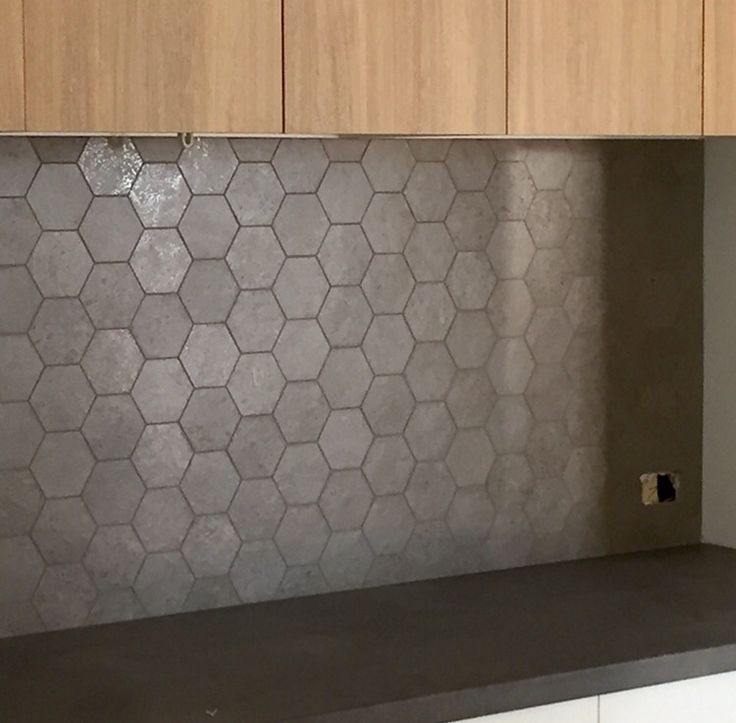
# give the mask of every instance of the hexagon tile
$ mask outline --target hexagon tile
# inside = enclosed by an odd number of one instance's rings
[[[698,533],[697,489],[652,527],[631,494],[639,471],[669,465],[695,484],[700,452],[695,440],[678,432],[699,427],[699,240],[695,236],[702,159],[694,142],[611,143],[362,139],[201,139],[184,152],[170,139],[0,138],[0,636],[60,628],[689,541]]]

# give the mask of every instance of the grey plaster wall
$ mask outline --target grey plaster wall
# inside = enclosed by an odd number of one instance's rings
[[[700,525],[702,145],[696,142],[573,142],[345,140],[203,140],[184,153],[172,139],[2,139],[0,143],[0,632],[5,635],[694,541]],[[677,505],[644,509],[639,502],[639,473],[665,468],[683,472],[683,491]]]

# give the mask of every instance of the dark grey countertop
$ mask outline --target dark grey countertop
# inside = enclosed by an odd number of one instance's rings
[[[14,723],[75,721],[152,723],[300,721],[331,723],[389,721],[428,723],[461,719],[512,709],[736,669],[736,551],[702,545],[444,579],[0,640],[0,720]]]

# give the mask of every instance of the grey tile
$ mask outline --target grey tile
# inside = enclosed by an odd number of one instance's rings
[[[98,595],[89,613],[86,624],[94,625],[138,619],[144,616],[144,611],[140,603],[131,589],[114,589]]]
[[[286,195],[273,224],[273,229],[287,255],[294,256],[312,255],[317,253],[329,227],[329,222],[316,196],[312,194]]]
[[[91,542],[84,558],[84,564],[99,591],[103,592],[122,587],[129,587],[134,583],[136,576],[145,556],[145,552],[133,529],[126,524],[99,528]]]
[[[313,320],[293,320],[287,321],[274,350],[274,354],[287,380],[292,381],[313,379],[317,378],[329,351],[329,346],[317,322]]]
[[[539,537],[562,532],[566,525],[567,519],[572,505],[572,501],[563,483],[557,479],[550,479],[543,485],[536,486],[532,492],[525,506],[525,510],[533,529]]]
[[[330,161],[339,161],[343,162],[360,161],[364,153],[369,141],[363,137],[342,137],[338,138],[323,139],[322,144]]]
[[[242,418],[229,446],[228,451],[240,475],[246,479],[254,479],[267,477],[273,474],[286,445],[279,429],[272,417],[268,416]]]
[[[31,398],[31,403],[46,431],[61,431],[78,429],[82,425],[95,397],[94,393],[80,367],[72,366],[45,367]]]
[[[405,552],[404,558],[410,577],[414,579],[443,577],[451,574],[457,570],[457,553],[455,540],[445,522],[440,520],[432,520],[418,523],[410,539]]]
[[[405,488],[414,466],[414,459],[402,436],[391,436],[389,437],[376,437],[370,448],[363,466],[363,470],[375,494],[380,495],[400,493]]]
[[[399,313],[404,309],[414,286],[414,282],[404,257],[398,254],[383,254],[373,257],[362,283],[362,288],[374,312],[378,314]]]
[[[23,401],[28,399],[44,366],[26,335],[9,335],[0,337],[0,401]]]
[[[414,157],[417,161],[444,161],[451,145],[452,141],[448,139],[434,138],[423,138],[419,139],[413,138],[408,140],[409,147]]]
[[[374,252],[379,253],[401,253],[406,245],[415,224],[413,216],[402,194],[377,193],[373,197],[366,212],[361,225]]]
[[[476,252],[461,252],[456,256],[447,278],[447,287],[458,308],[469,310],[485,308],[495,285],[496,279],[487,257],[484,253]]]
[[[283,559],[275,545],[270,541],[261,541],[247,542],[242,545],[230,572],[230,576],[234,586],[242,602],[254,602],[272,598],[277,591],[286,570]]]
[[[365,355],[375,374],[394,374],[403,372],[410,355],[414,346],[414,342],[407,324],[401,315],[377,315],[373,319],[367,333],[362,346]]]
[[[68,498],[47,500],[43,507],[32,532],[33,539],[47,563],[52,564],[80,562],[95,531],[96,527],[83,502],[78,496]]]
[[[494,507],[484,486],[458,490],[451,504],[447,514],[447,523],[453,535],[459,544],[466,545],[481,544],[487,537],[494,521]]]
[[[307,193],[316,191],[328,165],[328,160],[321,143],[316,139],[285,139],[280,142],[277,150],[271,161],[285,190],[289,193]]]
[[[319,500],[320,507],[329,525],[333,532],[358,529],[362,526],[372,502],[373,495],[362,472],[358,470],[345,470],[332,473],[327,481]]]
[[[179,552],[165,552],[147,556],[139,573],[134,586],[135,592],[149,615],[161,615],[179,612],[182,608],[194,581],[192,576],[183,558]]]
[[[279,138],[233,138],[229,141],[240,161],[245,162],[270,162],[278,146],[279,142]]]
[[[445,165],[437,162],[422,162],[416,164],[407,183],[404,193],[408,203],[417,221],[423,222],[444,221],[455,196],[455,187]]]
[[[43,437],[43,430],[29,404],[22,402],[0,403],[0,469],[22,468],[28,466]]]
[[[329,467],[318,445],[313,443],[293,444],[287,446],[274,475],[274,480],[281,494],[288,505],[298,505],[315,503],[319,498],[329,474]]]
[[[359,346],[364,338],[372,319],[371,310],[361,289],[357,286],[343,286],[330,289],[319,314],[319,322],[332,347]]]
[[[243,291],[238,297],[227,321],[228,326],[241,352],[258,352],[270,351],[275,344],[284,323],[284,316],[273,295],[270,291]]]
[[[417,281],[440,281],[444,280],[455,256],[455,247],[444,224],[438,223],[422,223],[415,226],[406,246],[405,257]]]
[[[447,346],[457,366],[461,368],[472,368],[484,366],[488,360],[496,338],[488,317],[484,311],[462,311],[457,314],[447,337]]]
[[[190,148],[184,149],[179,158],[179,167],[193,193],[198,194],[220,194],[224,193],[238,165],[238,161],[227,138],[197,138]]]
[[[361,586],[369,572],[373,557],[372,551],[361,531],[357,530],[338,532],[332,534],[320,560],[320,566],[329,585],[332,590],[350,589]]]
[[[84,568],[80,564],[57,565],[47,568],[34,596],[34,603],[47,629],[52,630],[79,626],[83,624],[92,606],[95,596],[95,588]]]
[[[486,193],[492,208],[499,220],[523,220],[525,217],[534,198],[536,189],[525,165],[520,162],[502,162],[497,164],[489,182]]]
[[[572,224],[572,212],[562,192],[558,191],[539,191],[535,197],[526,217],[526,224],[538,248],[548,248],[560,246],[565,240]]]
[[[489,143],[483,140],[454,140],[446,158],[446,164],[458,191],[483,191],[487,185],[495,165],[495,157]]]
[[[77,232],[43,232],[28,263],[28,267],[36,283],[45,297],[75,296],[79,293],[92,267],[92,261]]]
[[[134,386],[132,394],[145,419],[149,423],[157,423],[178,421],[184,409],[192,391],[192,387],[178,360],[172,359],[164,360],[150,360],[145,363]]]
[[[135,314],[132,325],[132,332],[140,347],[147,358],[163,358],[177,356],[181,351],[187,339],[192,328],[192,322],[177,294],[157,294],[155,295],[146,295]]]
[[[228,382],[228,388],[241,414],[246,415],[270,414],[275,408],[285,384],[285,380],[279,368],[271,354],[263,353],[261,354],[249,354],[241,356]],[[213,362],[218,358],[214,357]]]
[[[52,162],[57,163],[75,163],[79,160],[80,155],[83,150],[87,139],[83,137],[59,136],[49,136],[47,137],[36,137],[31,139],[31,143],[41,161],[48,163]]]
[[[95,265],[79,297],[96,328],[113,328],[126,327],[130,324],[143,297],[143,292],[129,265],[122,263]]]
[[[341,163],[330,165],[320,185],[318,193],[321,202],[331,222],[336,224],[357,223],[361,221],[372,195],[372,189],[360,164],[356,163]]]
[[[447,454],[446,463],[458,487],[472,487],[485,484],[495,457],[495,452],[485,431],[478,429],[463,429],[458,432]]]
[[[369,427],[361,411],[356,409],[332,411],[320,436],[319,444],[332,469],[343,469],[360,467],[372,442],[373,436]]]
[[[0,140],[0,166],[2,170],[0,174],[0,196],[21,196],[25,194],[29,187],[39,166],[39,161],[28,139],[19,137],[5,137]]]
[[[320,386],[315,382],[293,382],[289,383],[278,401],[274,416],[285,438],[289,443],[302,442],[313,442],[317,440],[329,413],[329,406]]]
[[[223,386],[227,383],[239,357],[239,352],[225,324],[197,324],[193,328],[181,353],[181,361],[193,384],[197,387],[212,387]]]
[[[86,485],[82,497],[97,525],[106,525],[123,524],[131,522],[144,492],[144,487],[133,465],[127,460],[117,460],[97,463]]]
[[[418,401],[436,401],[443,400],[448,392],[455,373],[455,366],[446,346],[437,342],[417,344],[406,369],[406,377],[411,390]]]
[[[325,274],[332,285],[341,285],[360,284],[371,259],[372,253],[362,228],[357,225],[332,225],[322,244],[318,257]]]
[[[464,192],[457,195],[447,216],[446,225],[459,251],[481,251],[485,249],[490,240],[496,224],[496,217],[485,194],[478,192]]]
[[[605,432],[606,404],[605,395],[599,391],[592,390],[590,391],[573,391],[566,412],[566,418],[569,435],[573,443],[577,445],[597,445],[602,442]]]
[[[578,501],[588,499],[598,500],[604,491],[608,471],[608,467],[603,450],[597,447],[580,447],[573,450],[564,473],[564,482],[573,500]]]
[[[319,382],[332,408],[346,408],[360,406],[374,377],[362,351],[358,348],[338,348],[331,351],[319,376]]]
[[[516,279],[523,278],[528,268],[535,251],[534,245],[525,223],[521,221],[503,221],[496,226],[486,250],[495,273],[499,279]]]
[[[488,373],[494,387],[498,394],[522,394],[525,390],[534,367],[532,356],[526,344],[522,339],[511,338],[499,340],[492,351],[488,366]]]
[[[227,256],[227,262],[237,282],[242,289],[263,289],[272,287],[284,260],[284,254],[273,231],[270,227],[240,228]]]
[[[447,397],[446,403],[458,427],[464,428],[485,425],[496,398],[496,393],[484,369],[466,369],[458,371],[454,379]]]
[[[178,232],[174,229],[144,230],[131,258],[131,265],[143,289],[149,293],[172,293],[178,291],[191,262],[191,258]]]
[[[227,576],[212,577],[197,579],[189,593],[183,608],[185,612],[233,606],[239,604],[239,598],[230,580]]]
[[[591,159],[587,160],[577,159],[565,185],[565,197],[569,202],[575,215],[582,218],[592,218],[602,215],[606,188],[606,180],[604,171],[599,161]]]
[[[102,197],[94,199],[79,230],[95,262],[104,262],[127,261],[130,257],[142,232],[142,226],[129,200],[124,197]]]
[[[9,470],[0,472],[0,538],[19,536],[29,533],[41,507],[43,498],[40,490],[29,470]]]
[[[40,234],[40,228],[27,201],[23,198],[1,198],[0,203],[0,265],[23,264],[27,261]]]
[[[600,281],[593,277],[576,277],[573,282],[564,304],[565,309],[574,329],[594,329],[603,323],[605,311],[605,292]],[[668,322],[672,315],[672,303],[662,305],[668,307],[664,317]],[[672,288],[673,294],[667,293],[661,296],[669,296],[670,300],[678,298],[676,290]],[[650,304],[649,309],[653,309]]]
[[[303,565],[317,562],[327,542],[330,533],[329,528],[317,505],[308,505],[288,508],[274,537],[274,541],[284,559],[288,565]]]
[[[160,424],[146,426],[136,446],[132,460],[146,487],[167,487],[179,485],[192,457],[192,451],[178,424]]]
[[[183,177],[177,166],[172,163],[156,163],[143,166],[131,190],[130,198],[144,226],[151,228],[172,227],[178,224],[192,195]]]
[[[24,267],[11,267],[9,268],[0,268],[0,333],[26,333],[41,302],[41,297],[28,272]]]
[[[173,163],[177,162],[182,150],[182,145],[180,139],[175,136],[151,136],[147,137],[138,137],[134,139],[135,146],[143,160],[148,163]]]
[[[44,563],[37,550],[30,538],[25,536],[0,538],[0,581],[0,595],[5,603],[27,600],[31,597],[44,570]]]
[[[372,430],[375,435],[386,435],[402,433],[414,408],[414,398],[403,377],[396,375],[375,377],[362,406],[365,416]]]
[[[444,516],[454,496],[456,487],[448,469],[443,462],[420,462],[415,468],[405,492],[405,495],[410,506],[418,520],[438,519]]]
[[[414,529],[415,519],[403,495],[388,495],[375,498],[363,527],[363,531],[374,553],[378,555],[396,554],[403,551]]]
[[[81,365],[97,394],[110,394],[125,393],[131,390],[143,362],[143,356],[133,336],[125,329],[97,331],[84,354]]]
[[[274,286],[274,293],[287,318],[295,319],[312,318],[317,316],[329,289],[327,281],[316,259],[312,258],[288,258],[282,266]]]
[[[83,307],[77,299],[50,299],[43,302],[30,330],[30,337],[38,353],[46,364],[71,364],[81,361],[86,348],[94,333],[94,329]]]
[[[603,270],[604,248],[604,234],[603,223],[601,219],[581,219],[575,218],[564,245],[564,250],[569,263],[574,273],[582,275],[593,275],[598,274]]]
[[[182,552],[191,570],[197,578],[226,575],[240,547],[240,541],[227,515],[207,515],[197,518],[192,525],[182,546]]]
[[[496,508],[500,511],[524,504],[535,486],[535,478],[526,458],[520,454],[505,454],[497,457],[490,473],[488,483],[488,490]]]
[[[414,289],[406,307],[405,317],[417,341],[440,341],[444,339],[452,323],[456,313],[456,309],[444,284],[438,283],[419,283]]]
[[[78,167],[73,164],[44,164],[36,175],[32,185],[27,194],[27,198],[42,228],[49,230],[77,230],[92,200],[92,195]]]
[[[225,452],[216,451],[196,454],[184,477],[181,488],[195,513],[200,514],[224,513],[228,508],[238,487],[239,478],[237,473]]]
[[[493,290],[487,309],[489,318],[496,332],[502,337],[522,336],[527,328],[535,308],[531,295],[524,281],[517,279],[499,281]]]
[[[94,459],[82,435],[78,432],[60,432],[46,435],[34,458],[31,468],[33,475],[47,498],[80,495],[94,466]]]
[[[222,258],[227,252],[238,229],[238,224],[224,197],[220,196],[195,196],[189,204],[179,224],[179,230],[190,253],[195,259]]]
[[[270,479],[255,479],[242,482],[233,500],[229,510],[229,515],[240,537],[246,542],[258,540],[269,540],[273,537],[285,511],[285,504],[274,482]]]
[[[134,516],[133,525],[141,541],[148,552],[160,552],[178,549],[185,537],[193,519],[192,513],[187,502],[178,488],[174,487],[147,490]],[[150,555],[147,560],[151,559]]]
[[[497,401],[489,418],[486,428],[495,449],[499,454],[516,453],[523,452],[527,444],[533,421],[531,412],[523,396],[519,395],[501,396]]]
[[[85,421],[82,431],[97,460],[120,459],[130,456],[143,430],[144,422],[131,397],[127,395],[113,395],[115,396],[97,397]]]
[[[562,366],[558,364],[544,364],[536,367],[527,387],[526,397],[530,407],[536,419],[540,421],[558,420],[563,419],[572,392],[570,379]]]
[[[372,139],[362,159],[362,165],[375,191],[402,191],[410,175],[415,163],[407,142],[402,139]]]
[[[110,138],[96,137],[88,140],[79,159],[79,166],[93,192],[97,195],[103,196],[126,195],[131,191],[133,184],[142,165],[142,160],[135,146],[131,140],[114,137]]]
[[[244,226],[263,225],[268,225],[272,223],[284,196],[284,192],[272,167],[264,163],[246,163],[239,166],[231,182],[226,196],[240,224]]]
[[[208,451],[224,450],[230,441],[240,418],[239,413],[227,390],[220,388],[210,388],[208,389],[195,389],[181,418],[181,425],[194,450],[199,452]]]
[[[573,331],[566,313],[562,308],[538,308],[534,314],[526,334],[526,339],[536,361],[542,364],[551,364],[561,362],[573,337]]]
[[[538,190],[553,190],[563,188],[572,167],[573,158],[565,140],[554,141],[550,140],[543,143],[531,144],[526,157],[526,165]]]
[[[405,437],[415,457],[421,461],[430,461],[443,459],[449,448],[455,433],[455,424],[445,404],[441,402],[424,402],[417,405],[410,419],[405,432]]]
[[[527,456],[535,476],[539,479],[561,478],[573,449],[564,423],[551,421],[537,423],[531,432],[527,448]]]

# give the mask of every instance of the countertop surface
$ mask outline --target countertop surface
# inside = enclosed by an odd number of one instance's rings
[[[0,640],[0,721],[74,721],[154,723],[297,721],[333,723],[388,721],[435,723],[736,669],[736,551],[702,545],[420,582]]]

